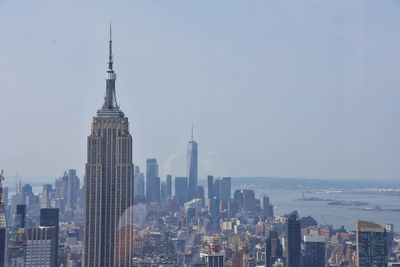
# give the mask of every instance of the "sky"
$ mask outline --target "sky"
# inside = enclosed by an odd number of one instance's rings
[[[175,176],[186,176],[186,148],[193,123],[195,140],[199,143],[199,180],[210,174],[217,176],[256,176],[334,179],[400,179],[400,126],[399,122],[400,76],[400,30],[400,1],[348,0],[324,1],[234,1],[182,1],[90,1],[0,0],[0,166],[9,178],[33,182],[60,177],[65,169],[76,168],[80,177],[84,177],[87,143],[92,118],[103,102],[108,51],[108,25],[112,20],[113,30],[114,67],[117,74],[117,101],[129,119],[133,141],[134,163],[144,170],[146,158],[158,158],[162,180],[168,172]]]

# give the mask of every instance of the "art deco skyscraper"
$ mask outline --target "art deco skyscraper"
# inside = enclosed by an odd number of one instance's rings
[[[120,109],[116,100],[115,87],[116,75],[113,69],[111,30],[110,26],[109,57],[108,68],[106,76],[106,92],[104,104],[94,117],[91,128],[91,133],[88,138],[85,189],[86,187],[86,210],[84,267],[95,267],[131,266],[132,241],[130,228],[132,224],[129,208],[133,205],[133,175],[132,152],[132,138],[129,132],[129,126],[128,119]]]
[[[187,159],[188,181],[188,201],[192,200],[194,198],[197,186],[198,174],[198,148],[197,144],[193,139],[193,127],[192,130],[191,141],[189,141],[187,148]]]

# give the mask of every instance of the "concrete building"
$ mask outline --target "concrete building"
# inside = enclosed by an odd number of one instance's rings
[[[40,266],[57,267],[57,256],[53,253],[57,249],[56,232],[56,227],[41,227],[27,229],[26,236],[26,267],[35,267]]]

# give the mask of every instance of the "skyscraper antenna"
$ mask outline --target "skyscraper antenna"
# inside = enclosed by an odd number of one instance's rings
[[[109,64],[109,70],[112,70],[113,68],[113,64],[112,47],[112,28],[111,21],[110,21],[109,38],[110,36],[109,43],[109,61],[108,66]]]
[[[192,122],[191,133],[191,139],[192,143],[194,139],[193,136],[194,129],[193,124]]]

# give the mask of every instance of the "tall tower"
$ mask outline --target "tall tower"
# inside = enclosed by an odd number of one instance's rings
[[[133,203],[133,174],[132,151],[132,137],[129,132],[129,124],[128,119],[120,109],[116,100],[115,87],[116,75],[113,69],[111,30],[110,24],[109,59],[106,77],[106,92],[104,104],[93,118],[90,137],[88,137],[86,173],[85,185],[86,191],[85,245],[84,266],[89,267],[131,266],[131,250],[132,239],[131,230],[132,220],[129,209]]]
[[[192,126],[191,139],[188,144],[187,149],[187,160],[188,182],[188,201],[192,200],[194,197],[196,190],[197,186],[198,174],[198,146],[196,142],[194,141],[193,136],[193,128]]]
[[[5,213],[4,204],[2,181],[4,180],[3,174],[3,170],[0,170],[0,267],[7,266],[8,259],[7,255],[8,253],[7,249],[8,245],[8,236],[7,232],[8,232]]]
[[[287,246],[288,263],[287,267],[297,267],[301,266],[301,227],[300,222],[297,217],[299,217],[298,216],[297,212],[293,212],[288,216],[287,228],[288,248]]]

